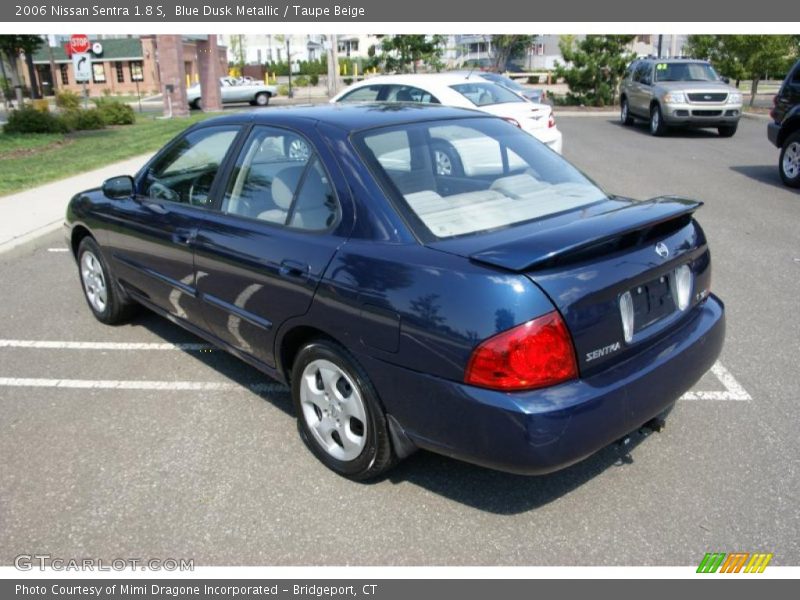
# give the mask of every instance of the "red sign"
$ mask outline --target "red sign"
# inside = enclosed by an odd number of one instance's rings
[[[89,52],[91,45],[88,36],[81,34],[75,34],[70,37],[69,46],[70,54],[76,54]]]

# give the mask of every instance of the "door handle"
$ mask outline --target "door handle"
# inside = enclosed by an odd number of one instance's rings
[[[165,215],[169,213],[169,210],[162,205],[157,203],[145,201],[143,205],[150,210],[158,214]]]
[[[300,262],[286,259],[281,262],[279,272],[282,277],[294,277],[298,278],[307,276],[310,270],[310,265]]]
[[[192,229],[192,230],[178,232],[173,234],[172,238],[174,243],[184,245],[190,246],[195,242],[197,235],[197,229]]]

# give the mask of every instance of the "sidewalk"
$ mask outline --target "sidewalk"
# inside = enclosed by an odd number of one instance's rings
[[[71,177],[13,194],[0,197],[0,254],[37,237],[58,229],[63,223],[67,204],[74,194],[89,188],[98,187],[106,179],[113,176],[125,174],[134,174],[149,158],[152,154],[145,154]]]

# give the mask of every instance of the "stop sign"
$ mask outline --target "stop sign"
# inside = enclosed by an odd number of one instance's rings
[[[72,54],[77,54],[89,52],[91,45],[88,36],[81,34],[75,34],[70,37],[70,43],[69,41],[70,49]]]

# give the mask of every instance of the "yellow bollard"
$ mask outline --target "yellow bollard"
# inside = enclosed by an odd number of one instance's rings
[[[358,75],[358,63],[354,63],[353,66],[353,73],[354,79],[356,79],[357,81]]]

